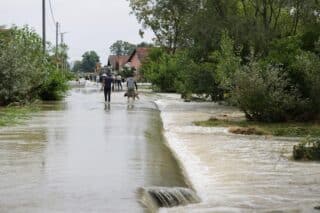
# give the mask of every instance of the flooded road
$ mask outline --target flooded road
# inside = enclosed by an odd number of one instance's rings
[[[186,187],[177,163],[164,143],[162,128],[159,112],[153,102],[144,97],[139,100],[132,109],[128,109],[122,93],[113,93],[111,107],[106,109],[103,102],[103,94],[98,92],[98,87],[92,87],[72,90],[66,100],[59,103],[43,104],[40,112],[35,113],[33,118],[23,126],[0,128],[0,212],[113,212],[142,212],[146,211],[140,203],[138,189],[142,187],[157,186],[171,186]]]

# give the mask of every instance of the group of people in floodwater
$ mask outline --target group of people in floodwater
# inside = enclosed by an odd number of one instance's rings
[[[107,74],[103,74],[101,77],[102,86],[103,92],[104,90],[105,103],[110,104],[111,100],[111,92],[115,90],[115,87],[117,87],[118,91],[123,90],[123,89],[122,85],[123,81],[122,77],[120,75],[114,76],[110,73],[112,72],[108,72]],[[138,98],[138,92],[137,94],[138,87],[133,75],[131,75],[126,79],[127,89],[125,95],[127,98],[129,103],[130,99],[131,97],[133,101],[137,98]]]

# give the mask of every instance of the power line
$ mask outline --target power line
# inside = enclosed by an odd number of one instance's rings
[[[51,0],[49,0],[49,4],[51,17],[53,22],[53,25],[56,26],[56,23],[58,22],[56,22],[54,14]]]

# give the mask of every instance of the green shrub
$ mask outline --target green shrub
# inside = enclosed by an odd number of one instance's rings
[[[188,89],[193,93],[198,94],[200,95],[205,94],[209,97],[214,101],[219,101],[223,99],[224,89],[223,90],[220,83],[218,80],[216,72],[215,64],[213,63],[207,63],[195,64],[196,63],[189,65],[188,69],[189,73],[188,77],[185,84]]]
[[[147,61],[143,64],[141,72],[145,79],[151,82],[155,86],[162,92],[176,92],[181,86],[181,81],[184,77],[185,67],[185,59],[183,51],[174,55],[170,54],[163,50],[158,48],[154,48],[151,52]]]
[[[123,78],[127,78],[134,75],[134,70],[131,68],[125,66],[122,71],[121,74]]]
[[[257,64],[253,64],[244,67],[241,72],[238,72],[236,76],[236,86],[233,92],[232,97],[234,101],[244,112],[249,120],[254,120],[270,122],[277,121],[284,121],[294,119],[301,111],[306,103],[300,96],[298,91],[290,82],[287,76],[282,69],[276,67],[270,66],[265,67]]]
[[[73,77],[71,74],[65,72],[55,71],[55,66],[47,53],[43,54],[42,40],[34,31],[27,27],[21,28],[21,29],[16,27],[0,32],[0,105],[7,105],[14,102],[25,103],[40,97],[45,100],[56,100],[62,97],[67,88],[67,80]]]
[[[303,119],[309,120],[319,118],[320,110],[320,100],[319,96],[320,92],[320,57],[313,53],[309,52],[304,52],[297,56],[295,63],[291,66],[295,73],[299,73],[300,77],[297,83],[301,92],[304,97],[309,100],[309,106],[305,110],[305,114]]]
[[[76,78],[76,74],[73,72],[67,70],[65,71],[64,71],[66,79],[67,80],[71,81],[69,80],[75,80]]]
[[[293,158],[296,160],[320,160],[320,139],[315,139],[307,138],[298,145],[293,147]]]
[[[306,34],[300,38],[300,36],[288,37],[276,40],[272,43],[271,48],[269,54],[265,60],[267,64],[280,65],[287,74],[290,80],[291,84],[296,86],[299,91],[304,99],[310,100],[309,105],[304,111],[309,112],[308,115],[304,115],[305,119],[309,120],[313,117],[317,117],[317,114],[319,114],[320,106],[320,100],[318,97],[320,90],[320,59],[319,55],[314,52],[307,51],[303,49],[307,38],[304,36],[308,35]],[[313,38],[311,44],[317,39]],[[315,41],[314,48],[316,48],[317,44]]]
[[[44,100],[59,100],[63,98],[65,93],[68,89],[67,81],[67,77],[63,71],[54,69],[50,72],[41,88],[41,90],[39,94],[41,99]]]
[[[284,69],[285,68],[289,68],[291,65],[295,63],[296,59],[297,56],[301,54],[302,50],[301,49],[302,43],[299,37],[297,36],[290,36],[280,39],[274,40],[271,44],[269,53],[265,60],[269,63],[275,65],[282,65]]]
[[[0,34],[0,105],[6,105],[13,102],[27,102],[37,97],[38,92],[47,71],[46,68],[48,62],[45,55],[43,54],[41,38],[32,30],[27,27],[21,29],[15,28],[5,31],[5,37],[1,31]]]
[[[143,76],[155,86],[157,91],[166,92],[177,92],[181,94],[183,98],[189,98],[192,93],[199,94],[206,94],[214,100],[221,99],[223,93],[219,88],[216,80],[215,65],[214,63],[196,63],[189,57],[188,52],[182,50],[173,55],[161,49],[157,48],[152,50],[147,61],[142,65],[142,72]]]
[[[220,50],[214,52],[211,56],[216,63],[215,80],[217,82],[219,82],[220,86],[224,91],[228,93],[233,89],[234,83],[234,77],[236,72],[240,69],[241,65],[241,58],[235,54],[234,47],[234,42],[229,36],[227,31],[226,31],[222,33],[220,44]]]

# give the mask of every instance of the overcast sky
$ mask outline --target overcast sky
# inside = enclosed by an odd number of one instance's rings
[[[130,14],[129,2],[126,0],[51,0],[54,12],[55,19],[61,23],[61,27],[62,32],[68,32],[65,35],[65,43],[67,43],[70,49],[69,52],[70,60],[74,60],[81,59],[81,55],[86,51],[91,50],[95,50],[98,54],[102,63],[106,64],[110,45],[117,40],[124,40],[135,44],[144,41],[151,42],[153,36],[150,31],[145,34],[144,39],[140,38],[138,32],[141,26],[137,21],[135,16]],[[14,24],[20,26],[27,24],[33,28],[42,36],[42,0],[0,0],[0,25],[5,25],[10,26]],[[55,44],[55,27],[49,11],[49,0],[47,0],[47,39]]]

